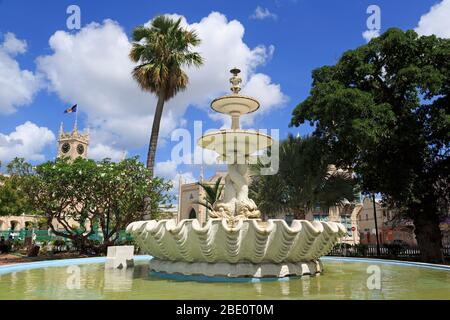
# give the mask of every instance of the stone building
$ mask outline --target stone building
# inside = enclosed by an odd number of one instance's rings
[[[375,201],[376,213],[377,220],[379,241],[381,244],[386,243],[401,242],[410,245],[417,245],[414,232],[414,226],[411,220],[407,219],[400,219],[399,215],[397,210],[389,209],[383,206],[381,202]],[[365,198],[363,201],[363,207],[358,217],[358,224],[359,226],[361,243],[368,244],[376,244],[376,233],[373,203],[372,198]]]
[[[208,210],[203,206],[196,203],[196,201],[203,200],[205,196],[203,188],[195,182],[196,183],[183,183],[182,178],[180,178],[179,191],[178,197],[179,201],[178,208],[179,206],[178,216],[177,220],[180,221],[184,219],[198,219],[201,224],[205,223],[208,219]],[[226,172],[216,172],[216,174],[208,179],[203,179],[203,175],[201,173],[200,181],[205,184],[213,186],[219,178],[222,178],[221,184],[224,185],[225,181]]]
[[[79,132],[77,126],[77,121],[75,121],[74,127],[71,132],[64,132],[63,127],[63,123],[61,123],[58,138],[58,157],[68,157],[73,160],[79,157],[83,158],[87,158],[87,154],[90,138],[89,127],[84,134]]]
[[[326,221],[337,222],[343,224],[347,230],[347,235],[342,238],[341,242],[346,243],[351,245],[360,243],[360,236],[358,224],[358,217],[363,207],[361,203],[355,202],[352,203],[348,202],[340,206],[335,206],[331,207],[327,210],[317,207],[309,211],[306,215],[306,220],[313,221]]]

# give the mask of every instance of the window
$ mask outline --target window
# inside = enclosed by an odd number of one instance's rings
[[[366,221],[368,221],[369,220],[368,215],[367,213],[366,215]]]
[[[189,219],[196,219],[197,217],[196,211],[192,208],[189,214]]]

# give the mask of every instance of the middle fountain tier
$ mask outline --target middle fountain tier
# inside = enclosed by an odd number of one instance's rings
[[[259,218],[261,214],[253,200],[249,199],[248,194],[248,167],[250,160],[254,160],[257,152],[269,148],[273,143],[272,138],[265,134],[252,130],[244,130],[240,129],[240,116],[253,112],[259,109],[259,102],[253,98],[241,95],[239,96],[241,79],[239,77],[240,70],[235,68],[230,71],[233,75],[230,80],[232,94],[215,99],[211,104],[211,108],[216,111],[231,116],[231,129],[226,129],[206,134],[199,139],[198,143],[200,147],[214,151],[219,154],[218,160],[228,165],[228,173],[225,179],[224,194],[222,200],[214,204],[214,210],[208,215],[212,218],[225,218],[233,220],[241,218]]]

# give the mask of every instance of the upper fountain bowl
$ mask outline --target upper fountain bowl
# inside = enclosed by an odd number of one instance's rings
[[[260,105],[258,101],[254,98],[240,95],[236,94],[232,94],[214,99],[211,104],[211,108],[216,111],[220,113],[231,115],[241,115],[250,113],[254,112],[259,109]]]

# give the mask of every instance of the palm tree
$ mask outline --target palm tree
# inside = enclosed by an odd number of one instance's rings
[[[201,205],[207,208],[208,210],[213,211],[214,204],[219,200],[224,186],[222,185],[221,184],[222,177],[219,177],[213,186],[211,186],[207,184],[199,182],[197,184],[201,186],[204,190],[206,194],[203,200],[193,201],[193,203]]]
[[[323,179],[321,184],[316,188],[315,197],[316,203],[322,208],[327,209],[333,206],[339,206],[343,207],[358,198],[358,189],[354,179],[350,173],[342,170],[334,170],[327,173]]]
[[[279,162],[279,169],[278,174],[261,176],[255,175],[259,170],[260,164],[252,168],[254,174],[250,188],[251,195],[256,201],[262,212],[268,215],[288,212],[292,212],[296,219],[304,219],[307,212],[314,207],[319,206],[324,209],[353,201],[357,196],[354,180],[350,173],[340,170],[330,170],[327,160],[323,158],[323,145],[318,138],[312,136],[304,138],[296,138],[289,134],[287,139],[280,143]]]
[[[165,16],[158,16],[152,20],[150,27],[142,26],[136,27],[133,31],[133,43],[129,55],[130,59],[134,62],[138,64],[132,72],[133,77],[138,83],[142,90],[148,91],[155,94],[158,98],[154,116],[147,158],[147,168],[153,173],[158,138],[161,119],[165,102],[172,98],[180,91],[186,89],[188,82],[188,77],[182,69],[183,66],[194,66],[198,67],[202,65],[203,60],[199,53],[191,51],[191,48],[200,45],[200,40],[194,30],[187,30],[181,26],[181,19],[175,20]]]

